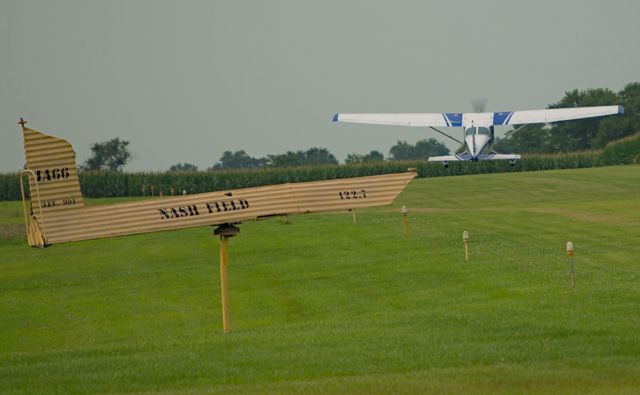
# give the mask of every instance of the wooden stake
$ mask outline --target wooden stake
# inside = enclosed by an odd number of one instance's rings
[[[408,220],[407,216],[408,210],[406,206],[402,206],[401,213],[402,211],[403,219],[403,236],[406,237],[408,236]]]
[[[467,231],[464,231],[463,234],[463,239],[465,250],[465,259],[468,263],[468,251],[469,235]]]
[[[572,281],[572,288],[575,290],[576,287],[574,270],[573,257],[574,256],[570,256],[570,269]]]
[[[224,333],[228,333],[231,330],[230,326],[228,310],[228,298],[227,275],[227,271],[228,257],[227,248],[228,240],[229,236],[221,236],[220,255],[220,271],[221,291],[222,311],[223,329]]]
[[[570,261],[570,270],[572,281],[572,287],[575,291],[576,285],[575,280],[574,267],[573,260],[574,250],[573,245],[571,241],[566,242],[566,251]]]
[[[403,217],[403,233],[404,237],[407,237],[408,235],[408,222],[407,217],[405,214]]]

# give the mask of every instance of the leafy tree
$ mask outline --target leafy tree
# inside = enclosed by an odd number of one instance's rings
[[[535,153],[548,152],[548,146],[551,132],[550,128],[543,125],[533,124],[518,130],[519,125],[515,125],[513,130],[508,131],[503,138],[496,137],[493,147],[494,150],[501,153]]]
[[[225,151],[217,163],[213,166],[208,169],[209,170],[235,169],[246,168],[254,168],[262,166],[265,164],[265,160],[251,157],[244,150],[240,150],[235,152]]]
[[[306,151],[288,151],[284,154],[274,155],[268,155],[267,162],[269,166],[278,167],[300,166],[305,165],[330,165],[337,164],[338,162],[334,155],[329,152],[326,148],[318,148],[314,147],[309,149]]]
[[[390,150],[391,160],[410,160],[425,159],[431,156],[447,155],[451,151],[442,143],[433,138],[418,141],[415,146],[410,144],[405,141],[398,141]]]
[[[605,118],[589,118],[564,122],[554,123],[548,140],[547,147],[547,152],[566,151],[574,151],[594,148],[593,140],[598,130],[599,123]],[[599,88],[597,89],[589,89],[582,91],[575,90],[565,93],[565,97],[558,102],[550,105],[549,108],[559,108],[612,105],[618,104],[618,96],[612,90]]]
[[[376,150],[371,150],[370,153],[365,156],[365,163],[377,162],[381,162],[384,161],[384,155],[380,152]]]
[[[356,164],[363,163],[363,162],[365,155],[361,154],[353,153],[349,153],[351,154],[348,154],[345,160],[346,165],[347,164]]]
[[[191,172],[196,171],[198,170],[197,166],[194,165],[190,163],[180,163],[172,165],[169,169],[169,171],[174,172]]]
[[[549,152],[582,150],[603,147],[610,141],[640,132],[640,82],[628,83],[618,94],[608,89],[588,89],[583,91],[575,90],[567,92],[561,100],[547,107],[552,108],[562,108],[583,106],[622,105],[625,109],[624,114],[615,116],[592,118],[555,123],[549,128],[542,125],[529,125],[517,132],[511,131],[506,134],[504,138],[498,139],[494,145],[494,149],[501,152]]]
[[[373,149],[370,153],[365,155],[361,154],[352,153],[347,155],[345,162],[347,164],[372,163],[375,162],[380,162],[384,161],[384,155],[380,152]]]
[[[406,141],[402,141],[398,140],[396,145],[392,146],[389,152],[392,160],[407,160],[414,159],[414,146],[410,144]]]
[[[444,143],[440,142],[433,138],[428,139],[424,139],[419,141],[415,144],[415,153],[416,159],[424,159],[428,157],[433,156],[446,155],[450,153],[450,150],[446,147]]]
[[[87,159],[83,167],[86,170],[106,170],[115,171],[120,170],[128,163],[132,156],[128,149],[129,141],[121,140],[119,138],[115,138],[108,141],[98,143],[94,143],[91,147],[92,155],[89,159]]]
[[[306,165],[329,165],[338,164],[338,162],[334,155],[329,152],[326,148],[318,148],[314,147],[307,150],[305,154],[306,160]]]
[[[618,103],[624,107],[624,113],[622,116],[606,117],[599,123],[597,132],[593,140],[593,146],[598,148],[603,147],[610,141],[614,140],[640,132],[640,82],[634,82],[626,85],[618,94]]]
[[[304,164],[304,151],[287,151],[286,153],[282,154],[268,155],[267,158],[269,166],[276,167],[282,167],[299,166]]]

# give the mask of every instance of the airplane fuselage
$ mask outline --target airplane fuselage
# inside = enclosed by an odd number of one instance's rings
[[[493,140],[493,127],[483,127],[472,126],[464,129],[464,142],[468,152],[471,157],[471,160],[476,161],[483,152],[484,149],[490,145]]]

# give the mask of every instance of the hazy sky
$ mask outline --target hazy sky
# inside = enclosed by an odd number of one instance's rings
[[[640,1],[417,1],[86,1],[0,1],[0,171],[18,170],[25,161],[18,118],[24,116],[32,128],[68,139],[73,144],[81,163],[90,155],[90,144],[118,137],[128,140],[135,157],[126,170],[164,170],[177,162],[190,162],[203,169],[214,164],[225,150],[243,150],[255,157],[318,146],[326,147],[341,160],[350,152],[365,153],[375,149],[386,153],[399,138],[414,143],[422,137],[441,137],[424,129],[331,123],[335,112],[418,112],[471,111],[470,98],[488,97],[488,110],[536,109],[561,99],[567,90],[606,87],[619,91],[627,82],[640,81]]]

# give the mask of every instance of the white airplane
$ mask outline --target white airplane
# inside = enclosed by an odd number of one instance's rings
[[[521,156],[516,154],[501,154],[487,150],[494,139],[494,125],[517,125],[521,128],[528,124],[545,123],[596,117],[614,114],[622,114],[624,110],[623,106],[614,105],[610,106],[583,107],[503,112],[445,113],[388,113],[334,114],[333,122],[341,122],[415,127],[427,127],[465,146],[466,152],[459,154],[431,157],[427,160],[431,162],[443,162],[446,168],[451,161],[510,160],[512,167]],[[463,127],[464,141],[459,140],[440,130],[436,127]]]

